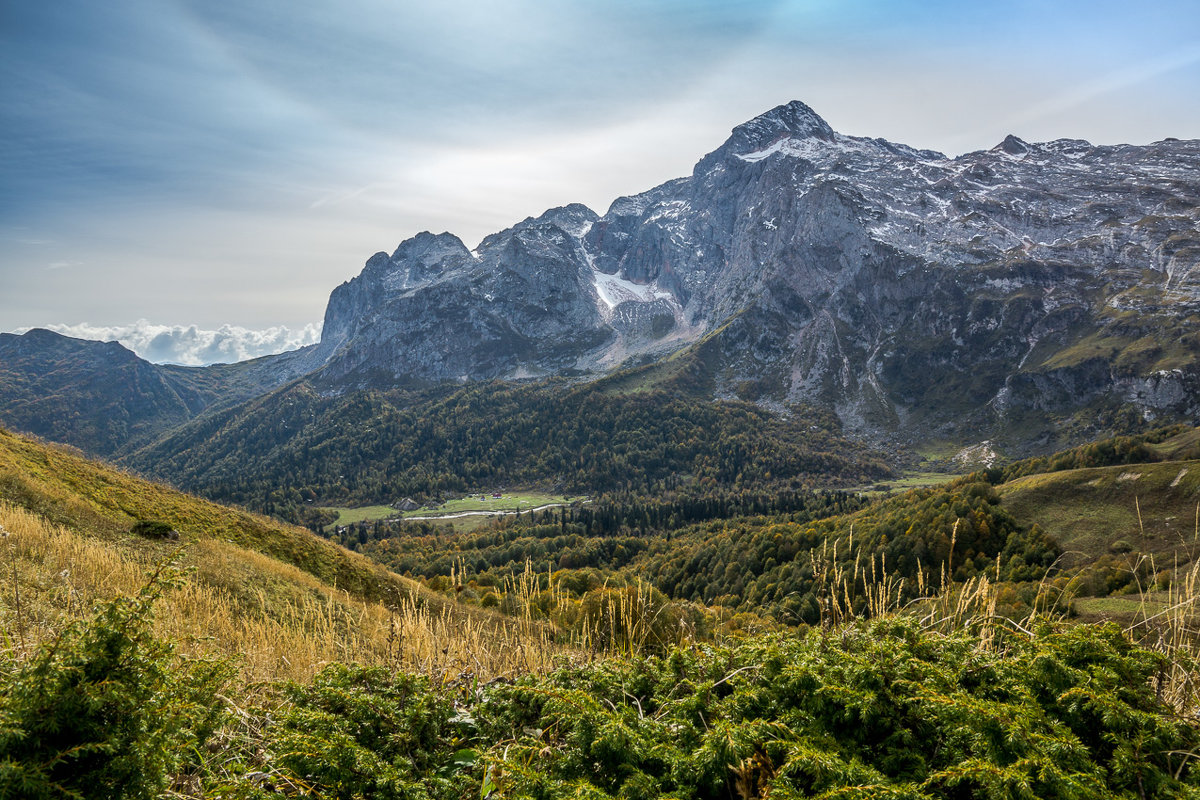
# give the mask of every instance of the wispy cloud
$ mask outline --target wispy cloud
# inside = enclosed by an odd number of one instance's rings
[[[230,363],[287,351],[318,342],[320,338],[320,326],[311,323],[298,331],[283,326],[254,330],[226,324],[215,330],[203,330],[196,326],[158,325],[142,319],[130,325],[96,326],[85,323],[73,325],[51,324],[42,327],[70,337],[102,341],[117,341],[147,360],[157,363],[168,363],[195,366],[217,363]]]
[[[371,183],[351,190],[332,192],[326,194],[311,203],[309,207],[311,211],[329,205],[339,204],[359,197],[364,194],[377,188],[380,184],[378,183]]]

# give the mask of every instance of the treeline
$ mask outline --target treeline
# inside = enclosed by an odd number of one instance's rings
[[[1164,461],[1163,456],[1150,445],[1161,443],[1187,430],[1188,426],[1176,425],[1160,428],[1140,435],[1115,437],[1091,443],[1049,455],[1025,459],[1005,466],[985,471],[988,480],[995,485],[1028,475],[1078,469]]]
[[[843,492],[783,492],[777,495],[757,492],[717,493],[659,501],[631,496],[604,497],[594,503],[502,518],[479,532],[457,534],[434,522],[381,521],[350,526],[344,534],[332,534],[348,546],[355,547],[397,572],[427,579],[451,574],[452,568],[485,586],[494,586],[525,569],[528,562],[538,574],[549,570],[594,569],[605,572],[622,570],[661,539],[669,541],[673,533],[702,520],[727,520],[751,514],[799,522],[845,513],[863,506],[863,498]]]
[[[782,417],[748,403],[699,400],[662,390],[610,394],[601,387],[553,381],[534,385],[493,383],[464,387],[446,395],[367,391],[329,398],[302,383],[241,407],[206,416],[128,460],[130,465],[209,497],[246,506],[297,522],[307,506],[386,502],[406,495],[422,501],[483,486],[540,485],[575,494],[622,493],[644,495],[669,493],[681,487],[798,490],[832,482],[850,484],[888,477],[890,469],[863,445],[844,439],[831,415],[802,408]]]
[[[859,509],[865,502],[862,496],[839,490],[782,490],[775,492],[756,490],[733,491],[716,489],[703,492],[693,490],[660,496],[643,496],[630,493],[603,494],[593,501],[539,511],[532,511],[499,518],[496,524],[503,526],[512,523],[571,526],[584,536],[609,535],[620,532],[670,531],[695,522],[751,515],[801,514],[805,520]],[[372,539],[411,535],[431,529],[441,529],[443,525],[431,520],[408,522],[399,518],[354,524],[350,530],[369,531]],[[333,521],[330,513],[313,515],[323,528]]]
[[[862,507],[865,501],[861,496],[844,491],[807,491],[783,490],[772,492],[757,490],[688,492],[670,498],[642,497],[628,493],[604,496],[593,504],[579,508],[580,519],[587,525],[588,533],[611,533],[622,529],[641,532],[674,530],[694,522],[757,515],[789,515],[793,518],[812,519],[846,513]]]
[[[425,579],[433,588],[446,588],[445,577],[455,575],[455,591],[469,590],[464,600],[482,599],[489,591],[500,595],[505,581],[530,565],[537,573],[572,570],[587,573],[577,581],[585,592],[607,581],[620,584],[643,578],[671,599],[766,616],[785,624],[814,623],[820,619],[822,592],[836,591],[855,597],[859,613],[871,587],[890,583],[904,599],[979,576],[1023,587],[1011,600],[1013,607],[1030,606],[1036,585],[1062,551],[1040,528],[1020,526],[1004,509],[993,486],[975,475],[941,486],[867,502],[841,491],[781,496],[780,507],[756,513],[750,496],[743,497],[748,514],[732,514],[719,497],[692,499],[694,511],[713,514],[702,521],[679,522],[678,508],[608,498],[594,508],[582,507],[510,519],[475,533],[455,534],[446,528],[378,527],[379,536],[367,536],[359,549],[398,572]]]
[[[1001,506],[994,489],[987,483],[961,480],[940,488],[918,490],[880,501],[860,511],[805,523],[763,517],[701,524],[662,543],[633,566],[653,578],[655,585],[671,598],[771,614],[786,623],[815,623],[820,617],[820,594],[846,582],[862,604],[865,586],[904,579],[897,587],[904,597],[915,597],[921,585],[937,588],[945,581],[963,581],[981,575],[1004,582],[1020,583],[1039,580],[1061,552],[1057,544],[1036,527],[1022,528]]]

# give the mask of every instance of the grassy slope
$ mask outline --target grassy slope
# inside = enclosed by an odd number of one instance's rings
[[[1152,449],[1156,450],[1163,458],[1173,460],[1185,460],[1200,457],[1200,427],[1186,430],[1160,443],[1151,445]]]
[[[508,668],[502,657],[488,664],[488,655],[523,647],[527,653],[547,644],[539,632],[535,643],[514,632],[510,622],[490,612],[463,607],[303,529],[199,499],[56,448],[0,430],[0,525],[7,533],[12,572],[0,589],[0,620],[7,631],[22,627],[52,629],[93,601],[137,589],[145,574],[183,545],[182,563],[195,571],[187,589],[172,605],[170,635],[213,635],[216,649],[242,654],[260,677],[301,677],[325,660],[349,658],[369,663],[390,659],[417,665],[453,662],[460,645],[459,662],[494,673]],[[128,532],[137,519],[162,519],[180,532],[180,542],[148,540]]]
[[[139,478],[57,447],[47,446],[0,429],[0,496],[58,523],[111,537],[122,537],[137,520],[149,519],[166,521],[181,534],[181,541],[213,538],[268,555],[364,599],[381,600],[413,595],[416,585],[385,570],[365,558],[323,540],[305,530],[250,513],[222,506]]]
[[[1036,523],[1064,547],[1064,567],[1084,566],[1111,553],[1117,556],[1118,569],[1131,569],[1149,555],[1154,570],[1187,567],[1175,570],[1175,595],[1147,585],[1142,592],[1076,598],[1072,605],[1082,621],[1115,620],[1128,624],[1163,613],[1188,597],[1187,609],[1193,601],[1187,577],[1194,574],[1196,556],[1200,554],[1200,461],[1194,460],[1200,446],[1200,428],[1192,428],[1149,446],[1167,461],[1162,462],[1086,468],[1036,474],[1014,479],[997,488],[1007,509],[1023,524]]]
[[[1032,475],[1010,481],[998,488],[1005,507],[1023,524],[1037,523],[1059,543],[1076,564],[1091,561],[1108,552],[1114,543],[1123,541],[1136,550],[1157,555],[1188,554],[1200,549],[1197,539],[1197,510],[1200,506],[1200,461],[1169,461],[1157,463],[1080,469]]]

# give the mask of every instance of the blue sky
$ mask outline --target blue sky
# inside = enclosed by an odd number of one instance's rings
[[[881,2],[877,0],[761,0],[757,2],[504,0],[450,3],[428,0],[238,0],[0,1],[0,330],[53,325],[79,334],[156,344],[155,359],[196,361],[310,341],[332,287],[358,273],[367,257],[423,230],[455,232],[472,246],[487,234],[546,208],[580,200],[602,213],[613,199],[690,172],[695,160],[721,143],[733,126],[787,100],[803,99],[842,133],[877,136],[955,154],[994,145],[1010,132],[1034,141],[1072,136],[1102,143],[1200,137],[1200,4],[1189,2]],[[247,346],[216,346],[209,334],[220,331]]]

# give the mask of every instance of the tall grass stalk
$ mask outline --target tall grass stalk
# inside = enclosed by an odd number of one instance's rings
[[[1159,695],[1180,713],[1200,718],[1200,628],[1197,624],[1200,607],[1200,560],[1192,560],[1190,567],[1182,568],[1176,563],[1171,571],[1172,579],[1164,591],[1156,591],[1155,585],[1139,586],[1140,601],[1138,617],[1126,630],[1139,644],[1159,652],[1165,656],[1163,669],[1157,678]],[[1152,575],[1156,574],[1152,555],[1142,557],[1149,560]]]
[[[449,603],[435,608],[414,597],[397,597],[387,605],[362,601],[292,566],[226,542],[202,539],[190,545],[184,559],[194,572],[192,579],[164,594],[155,617],[155,634],[178,644],[181,654],[223,654],[237,657],[246,683],[270,679],[307,680],[329,661],[350,661],[415,670],[442,680],[468,672],[483,679],[545,669],[563,652],[545,625],[515,623],[497,614],[464,613]],[[138,540],[123,542],[89,537],[55,525],[19,507],[0,502],[0,526],[9,534],[0,539],[0,576],[0,630],[11,632],[0,643],[21,660],[71,619],[84,615],[94,603],[122,594],[135,595],[163,553]]]

